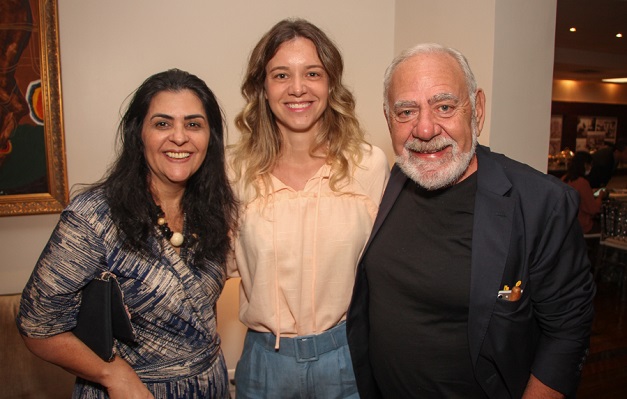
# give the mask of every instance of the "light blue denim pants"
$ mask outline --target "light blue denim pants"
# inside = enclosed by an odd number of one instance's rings
[[[280,339],[280,348],[277,352],[274,348],[276,336],[271,333],[261,333],[249,330],[246,335],[242,356],[237,366],[235,375],[236,391],[236,399],[258,398],[339,399],[359,399],[346,337],[346,325],[343,323],[318,335],[314,335]]]

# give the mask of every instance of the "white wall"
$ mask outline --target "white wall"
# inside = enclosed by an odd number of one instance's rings
[[[492,78],[492,135],[490,146],[496,151],[504,153],[513,158],[524,162],[546,173],[550,125],[555,26],[556,22],[556,0],[500,1],[496,0],[496,15],[494,71]]]
[[[496,6],[496,0],[453,0],[440,4],[411,0],[319,0],[315,2],[266,0],[261,1],[159,0],[59,0],[59,24],[65,134],[69,184],[90,183],[101,177],[114,155],[114,137],[123,101],[149,75],[173,67],[185,69],[203,78],[216,93],[227,115],[231,143],[238,137],[232,121],[243,103],[238,90],[248,54],[261,35],[280,19],[293,16],[304,17],[321,27],[334,39],[343,53],[345,64],[345,81],[357,97],[357,111],[372,143],[383,148],[391,159],[392,151],[382,110],[382,75],[390,60],[403,49],[419,42],[433,41],[456,47],[467,55],[480,84],[486,91],[489,105],[501,100],[511,101],[510,85],[493,94],[509,75],[493,73],[507,56],[518,55],[524,62],[519,69],[537,64],[538,74],[530,77],[536,86],[544,86],[546,78],[539,73],[552,65],[552,54],[548,57],[543,45],[539,50],[516,37],[527,37],[536,19],[544,26],[555,8],[555,0],[509,0],[506,6]],[[58,215],[0,217],[0,293],[20,293],[57,220]],[[493,145],[495,150],[509,153],[508,143],[519,135],[521,127],[510,129],[522,116],[533,124],[535,132],[544,129],[546,138],[529,141],[515,158],[531,164],[540,153],[545,163],[533,166],[545,168],[549,127],[550,99],[550,79],[548,100],[543,90],[528,94],[525,100],[499,109],[499,119],[493,118],[490,111],[480,142]],[[229,369],[234,368],[240,353],[244,329],[237,319],[238,296],[237,281],[229,281],[219,304],[219,324]],[[547,126],[535,106],[547,102]],[[494,128],[502,121],[509,121],[507,128]],[[516,16],[531,6],[520,22]],[[499,41],[500,32],[505,32],[508,41]],[[546,42],[552,43],[553,35],[547,32]]]

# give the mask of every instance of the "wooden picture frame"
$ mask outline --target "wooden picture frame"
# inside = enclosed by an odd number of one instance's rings
[[[45,160],[45,174],[40,180],[45,181],[43,192],[38,191],[16,194],[11,193],[0,195],[0,216],[28,215],[60,212],[69,203],[62,105],[60,65],[58,25],[58,0],[30,0],[32,16],[32,33],[30,37],[31,41],[39,39],[39,57],[41,85],[41,105],[43,112],[42,118],[44,134]],[[38,10],[32,10],[38,5]]]

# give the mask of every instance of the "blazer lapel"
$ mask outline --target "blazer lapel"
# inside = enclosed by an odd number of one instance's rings
[[[496,301],[508,255],[512,230],[515,201],[507,195],[512,186],[501,165],[493,160],[487,148],[477,147],[478,161],[478,185],[475,204],[471,266],[471,276],[470,297],[468,321],[470,351],[473,364],[477,361],[479,353]]]
[[[477,146],[478,166],[478,185],[475,203],[475,208],[471,265],[471,279],[469,313],[468,317],[470,354],[474,365],[476,363],[497,297],[509,250],[515,201],[506,196],[512,186],[501,165],[492,159],[487,147]],[[395,202],[408,178],[397,165],[394,165],[369,239],[362,253],[362,257],[380,228]],[[362,267],[361,261],[358,270]]]

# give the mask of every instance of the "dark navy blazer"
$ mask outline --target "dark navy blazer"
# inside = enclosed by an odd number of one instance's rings
[[[539,172],[528,166],[491,151],[487,147],[477,146],[478,176],[473,229],[468,334],[470,352],[476,380],[491,398],[520,398],[531,373],[549,387],[568,395],[574,395],[588,348],[593,312],[592,302],[595,289],[582,231],[577,220],[579,199],[577,193],[554,177]],[[368,347],[369,321],[367,269],[359,262],[353,295],[347,318],[348,340],[361,399],[382,397],[370,366]],[[407,180],[407,176],[395,165],[384,195],[365,254]],[[512,286],[522,280],[523,295],[519,301],[511,302],[496,297],[505,284]]]

